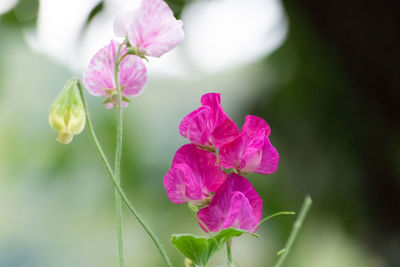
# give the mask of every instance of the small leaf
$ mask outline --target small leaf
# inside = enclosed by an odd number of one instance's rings
[[[259,235],[240,229],[228,228],[221,231],[214,236],[209,237],[211,238],[200,237],[189,234],[181,234],[172,236],[171,242],[180,253],[187,258],[193,261],[197,265],[201,266],[205,266],[213,255],[224,246],[224,244],[230,240],[234,237],[239,237],[244,233],[249,234],[255,237],[259,237]]]
[[[122,101],[129,103],[132,103],[132,100],[127,97],[123,96],[122,97]]]
[[[206,257],[208,249],[208,243],[207,238],[203,237],[199,237],[189,234],[180,234],[178,235],[173,235],[171,241],[177,250],[187,258],[191,260],[198,265],[203,266],[207,264],[209,258]]]

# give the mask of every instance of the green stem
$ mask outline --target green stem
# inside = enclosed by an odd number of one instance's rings
[[[227,252],[227,256],[228,266],[230,267],[234,266],[231,264],[233,263],[232,258],[231,246],[232,244],[232,239],[230,240],[227,242],[226,241]]]
[[[285,246],[278,254],[280,254],[279,260],[277,262],[274,267],[281,267],[286,257],[289,253],[292,246],[297,236],[300,229],[309,210],[312,204],[312,200],[308,194],[305,198],[299,214],[294,223],[292,227],[292,230],[288,239]]]
[[[122,98],[121,87],[120,87],[118,74],[119,70],[119,62],[120,52],[123,45],[122,43],[118,49],[116,57],[114,72],[115,83],[117,90],[117,104],[116,108],[117,112],[117,139],[115,159],[115,163],[114,168],[116,180],[120,186],[120,166],[122,151],[122,145],[123,137],[122,133],[123,129],[123,110],[121,107]],[[116,189],[114,189],[115,200],[117,221],[118,244],[119,252],[119,259],[120,267],[124,267],[123,250],[122,227],[122,209],[121,200]]]
[[[138,221],[148,234],[151,238],[159,251],[165,262],[168,267],[173,267],[163,247],[156,236],[143,220],[133,206],[127,197],[120,185],[117,181],[109,163],[101,146],[94,131],[87,108],[86,100],[85,100],[81,83],[78,80],[78,87],[79,91],[84,107],[87,127],[91,138],[95,146],[97,152],[102,162],[106,169],[108,175],[115,188],[120,196],[122,200],[126,205],[128,209]]]

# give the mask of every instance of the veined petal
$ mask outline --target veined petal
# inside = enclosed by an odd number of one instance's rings
[[[241,229],[251,231],[259,223],[260,219],[257,219],[256,215],[253,212],[253,208],[247,198],[243,193],[239,191],[232,192],[231,205],[230,214],[228,218],[224,224],[224,228],[229,228],[229,227]]]
[[[203,230],[207,232],[210,231],[214,232],[231,227],[236,227],[240,229],[251,231],[260,221],[262,216],[262,200],[248,180],[240,175],[234,174],[229,174],[226,180],[218,189],[213,197],[209,206],[200,210],[197,215],[201,222],[199,223]]]
[[[108,98],[116,94],[116,88],[114,72],[118,47],[121,45],[117,42],[112,40],[109,44],[100,49],[91,60],[89,66],[84,73],[83,78],[83,82],[90,93],[97,96],[104,95]],[[133,55],[127,55],[122,61],[119,66],[119,82],[124,96],[137,96],[142,90],[147,79],[146,68],[140,57]],[[106,108],[112,108],[115,101],[106,102]],[[120,54],[120,58],[126,54],[126,48],[122,47]],[[126,107],[127,103],[123,101],[122,106]]]
[[[161,0],[143,0],[143,1],[139,9],[134,13],[133,20],[128,29],[128,34],[129,42],[147,55],[157,57],[161,56],[179,44],[184,38],[184,33],[182,28],[183,22],[179,20],[176,20],[171,10],[165,2]]]
[[[263,174],[269,174],[274,173],[277,169],[279,161],[279,155],[276,149],[271,143],[268,137],[265,137],[264,142],[264,144],[262,150],[262,158],[260,163],[255,171],[255,172]]]
[[[231,141],[238,136],[239,132],[236,125],[227,115],[223,110],[220,104],[220,94],[214,93],[210,93],[203,95],[201,99],[202,107],[201,107],[185,116],[179,127],[181,136],[189,139],[193,143],[199,146],[213,147],[220,148],[222,145]]]
[[[176,153],[170,170],[164,178],[164,183],[168,195],[173,203],[179,203],[188,202],[196,204],[201,202],[210,197],[224,181],[226,176],[217,163],[217,159],[215,155],[208,151],[197,148],[194,144],[188,144],[181,147]]]
[[[145,66],[140,57],[133,55],[129,55],[124,58],[120,64],[119,71],[119,80],[121,87],[123,90],[123,95],[128,96],[136,96],[140,94],[143,89],[145,84],[147,80],[147,71]],[[122,54],[126,54],[126,49],[124,49]]]
[[[239,136],[231,142],[222,146],[219,154],[221,163],[224,168],[233,168],[242,173],[255,172],[265,174],[269,174],[276,171],[279,158],[277,151],[271,144],[268,137],[271,131],[269,126],[263,119],[256,116],[248,115],[246,118],[243,128]]]
[[[186,201],[186,196],[185,176],[188,174],[184,172],[188,169],[188,166],[184,165],[178,165],[174,168],[171,168],[168,173],[164,176],[163,182],[167,192],[167,194],[171,202],[178,204],[185,203]]]
[[[83,75],[83,82],[90,93],[96,96],[106,95],[105,90],[115,90],[114,71],[117,47],[121,44],[112,40],[110,43],[99,50],[90,61],[89,66],[86,70]]]
[[[180,134],[184,137],[189,139],[191,143],[200,146],[214,146],[210,140],[211,133],[208,127],[204,127],[207,125],[210,114],[210,107],[201,107],[187,115],[182,121],[179,127]]]

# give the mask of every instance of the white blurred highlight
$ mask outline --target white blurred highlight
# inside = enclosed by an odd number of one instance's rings
[[[279,0],[202,0],[191,3],[183,10],[183,16],[185,35],[185,40],[180,46],[159,59],[152,58],[148,66],[150,73],[155,74],[189,77],[198,74],[213,73],[256,61],[271,53],[281,45],[287,33],[287,22],[283,9]],[[140,5],[141,0],[111,0],[105,1],[103,10],[95,16],[85,30],[83,25],[92,10],[101,0],[71,0],[67,1],[49,0],[40,0],[39,15],[36,32],[27,32],[25,36],[29,43],[35,50],[46,54],[69,67],[73,71],[81,73],[88,64],[92,56],[112,39],[119,39],[114,36],[113,27],[113,20],[118,14],[135,9]]]
[[[287,23],[283,8],[279,0],[209,0],[196,2],[188,7],[183,14],[183,19],[185,23],[185,29],[188,33],[185,42],[185,47],[194,63],[204,71],[211,72],[222,70],[251,62],[259,59],[269,54],[281,45],[287,33]]]
[[[15,7],[18,2],[18,0],[0,0],[0,15],[9,11],[13,8]]]

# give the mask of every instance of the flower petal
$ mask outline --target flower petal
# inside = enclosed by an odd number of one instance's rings
[[[110,43],[99,50],[92,59],[83,76],[83,82],[90,93],[97,96],[104,95],[109,97],[111,92],[116,90],[114,71],[118,47],[121,45],[117,42],[112,40]],[[124,96],[137,96],[142,90],[147,79],[146,68],[140,57],[133,55],[127,55],[122,61],[119,66],[119,82]],[[124,56],[127,48],[123,47],[120,53],[120,57]],[[108,109],[113,107],[113,102],[106,103],[106,108]],[[122,106],[126,107],[127,103],[123,101]]]
[[[234,168],[239,172],[243,173],[254,172],[258,172],[264,174],[270,174],[276,170],[279,159],[276,149],[271,144],[268,137],[271,131],[269,126],[263,119],[256,116],[248,115],[246,118],[244,125],[240,134],[236,139],[229,143],[222,146],[219,154],[221,163],[224,168]]]
[[[164,178],[164,183],[170,200],[175,203],[179,203],[190,202],[196,204],[201,202],[210,197],[212,192],[215,192],[219,186],[225,181],[225,175],[221,168],[217,163],[217,159],[215,155],[208,151],[197,148],[194,144],[188,144],[181,147],[176,153],[170,170]]]
[[[220,148],[222,145],[231,141],[238,136],[239,131],[236,125],[227,115],[223,110],[220,104],[220,94],[216,93],[209,93],[202,96],[201,100],[202,106],[196,110],[185,116],[180,125],[179,124],[180,133],[183,137],[188,138],[193,143],[199,146],[213,147]]]
[[[119,71],[119,80],[120,84],[123,89],[123,95],[128,96],[136,96],[140,94],[147,80],[147,73],[146,68],[140,57],[134,55],[130,55],[125,57],[120,64]],[[123,50],[125,55],[126,49]]]
[[[248,180],[241,176],[232,173],[228,175],[226,180],[218,189],[213,197],[209,206],[200,210],[197,215],[200,221],[200,225],[204,231],[219,231],[231,227],[236,227],[244,230],[251,231],[260,222],[262,215],[262,200]]]
[[[114,20],[114,26],[113,24],[114,30],[114,34],[118,37],[126,37],[128,32],[129,27],[131,22],[132,21],[136,11],[134,10],[135,11],[131,11],[123,12],[116,16]]]
[[[211,135],[211,133],[208,127],[204,126],[208,124],[208,120],[210,112],[210,107],[201,107],[187,115],[182,121],[179,127],[180,134],[184,137],[189,139],[191,143],[200,146],[213,146],[212,142],[208,140]]]
[[[105,95],[105,89],[115,89],[114,72],[115,63],[117,47],[120,45],[118,42],[112,41],[110,43],[99,50],[94,56],[90,62],[89,66],[86,70],[83,75],[83,83],[90,93],[96,96]]]
[[[161,56],[179,44],[184,39],[184,33],[182,28],[183,22],[179,20],[176,20],[171,10],[165,2],[161,0],[143,0],[143,1],[140,7],[135,13],[133,17],[133,22],[129,25],[128,34],[129,42],[140,50],[145,52],[146,55],[157,57]]]
[[[255,171],[255,172],[263,174],[269,174],[274,173],[277,169],[279,161],[279,155],[275,147],[273,147],[268,137],[265,137],[262,152],[262,158],[260,163]]]

